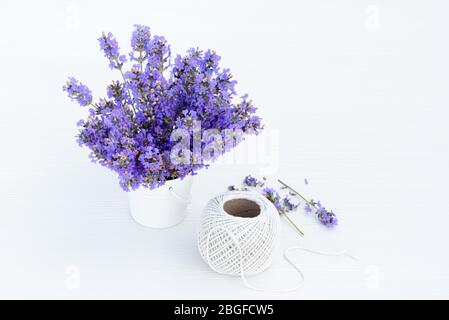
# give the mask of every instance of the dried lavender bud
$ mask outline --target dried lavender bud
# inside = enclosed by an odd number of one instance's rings
[[[250,175],[249,175],[244,178],[243,184],[249,187],[255,187],[259,186],[262,187],[266,184],[265,183]]]
[[[297,209],[299,205],[300,204],[297,204],[293,203],[289,197],[285,197],[282,201],[283,207],[284,207],[286,212],[292,211]]]
[[[320,222],[324,225],[328,227],[332,227],[338,224],[338,220],[333,211],[327,211],[326,209],[321,207],[317,212],[317,216]]]
[[[305,212],[307,213],[311,213],[313,211],[311,206],[307,203],[304,207]]]

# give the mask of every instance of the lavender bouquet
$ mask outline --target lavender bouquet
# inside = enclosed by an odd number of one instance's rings
[[[89,114],[87,118],[79,121],[78,143],[89,148],[92,161],[97,162],[118,173],[121,187],[126,191],[142,187],[153,189],[162,185],[167,181],[193,175],[200,169],[207,167],[208,163],[232,148],[241,141],[246,134],[258,134],[262,129],[260,118],[254,114],[256,109],[246,95],[238,97],[234,89],[236,83],[228,69],[220,69],[219,64],[220,57],[212,50],[189,49],[185,55],[178,55],[172,60],[170,47],[163,36],[151,35],[149,27],[136,24],[131,39],[131,51],[128,56],[121,54],[117,40],[111,33],[103,33],[98,41],[111,69],[116,69],[122,78],[113,81],[107,86],[106,97],[94,101],[91,90],[73,77],[69,77],[63,88],[70,98],[77,101],[81,106],[89,107]],[[126,71],[124,67],[128,61],[132,66]]]

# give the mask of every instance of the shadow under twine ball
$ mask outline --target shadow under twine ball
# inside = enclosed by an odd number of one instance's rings
[[[198,239],[199,251],[204,261],[216,272],[229,275],[255,275],[265,270],[272,264],[279,237],[279,213],[270,201],[257,192],[245,191],[231,191],[219,195],[209,201],[203,212]]]

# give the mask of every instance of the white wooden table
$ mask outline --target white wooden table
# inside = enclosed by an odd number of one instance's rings
[[[353,2],[239,1],[176,1],[118,2],[62,2],[56,1],[2,1],[0,5],[0,57],[2,74],[0,78],[0,134],[2,145],[0,163],[0,298],[148,298],[231,299],[396,298],[449,298],[449,206],[448,87],[449,83],[447,2],[408,1],[406,5],[398,1]],[[267,128],[265,134],[239,147],[235,154],[249,153],[258,142],[259,155],[237,165],[218,164],[196,177],[188,216],[182,224],[168,230],[152,230],[137,225],[128,214],[126,194],[120,190],[114,174],[88,161],[85,150],[79,149],[74,140],[75,122],[88,112],[68,101],[60,89],[67,75],[74,75],[90,85],[98,97],[105,92],[104,83],[119,76],[111,72],[97,47],[96,38],[102,30],[113,31],[125,49],[134,23],[149,24],[154,32],[166,36],[175,52],[182,52],[191,46],[215,48],[238,80],[240,93],[248,92],[258,106]],[[278,288],[291,286],[298,276],[282,257],[284,248],[295,245],[326,251],[346,249],[358,257],[358,263],[345,258],[324,257],[298,252],[294,259],[305,273],[306,281],[299,291],[282,294],[254,292],[244,287],[240,279],[215,274],[202,261],[196,247],[196,234],[201,210],[207,200],[250,173],[262,172],[281,177],[308,195],[319,198],[337,213],[341,223],[335,230],[328,230],[300,211],[291,216],[305,231],[306,236],[300,239],[284,221],[282,228],[282,241],[275,264],[263,274],[250,278],[251,282],[260,286]]]

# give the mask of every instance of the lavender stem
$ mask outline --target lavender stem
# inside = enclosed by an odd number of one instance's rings
[[[284,213],[280,214],[286,218],[286,219],[295,229],[301,236],[304,236],[304,234],[297,226],[288,216],[286,213]]]

